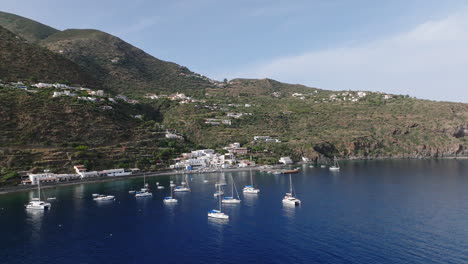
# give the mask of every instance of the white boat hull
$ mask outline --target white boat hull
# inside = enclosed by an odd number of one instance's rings
[[[138,193],[134,196],[137,197],[151,197],[152,195],[152,193],[145,192],[143,193]]]
[[[163,203],[176,203],[179,201],[177,199],[171,198],[166,197],[163,201],[165,202]]]
[[[36,201],[38,202],[30,202],[30,203],[26,205],[26,209],[37,210],[46,210],[51,208],[49,207],[53,206],[49,203],[45,203],[41,201]]]
[[[208,215],[208,217],[219,219],[229,219],[229,216],[223,213],[213,213],[209,212]]]
[[[234,199],[234,198],[232,199],[224,199],[223,198],[222,203],[227,204],[238,204],[242,201],[238,199]]]
[[[188,192],[191,190],[189,188],[183,187],[182,188],[178,188],[174,189],[174,192]]]
[[[282,202],[283,202],[283,204],[287,205],[298,206],[302,203],[301,202],[299,199],[288,197],[290,198],[284,198]]]
[[[110,195],[109,196],[105,196],[94,198],[95,201],[111,201],[115,199],[115,197]]]
[[[334,166],[328,168],[330,169],[328,170],[333,171],[338,171],[341,169],[338,167],[332,167]]]
[[[257,194],[261,191],[259,189],[251,188],[244,188],[243,191],[244,194]]]

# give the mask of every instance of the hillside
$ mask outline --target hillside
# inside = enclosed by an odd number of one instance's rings
[[[96,86],[96,82],[93,77],[83,71],[78,65],[59,55],[39,46],[30,43],[6,29],[0,26],[0,79],[8,81],[28,80],[46,82],[59,82],[66,83],[89,86]]]
[[[106,85],[107,89],[116,93],[137,94],[141,95],[151,92],[165,92],[184,91],[197,93],[208,87],[212,87],[211,83],[190,71],[186,68],[173,63],[160,60],[156,58],[114,36],[97,30],[69,29],[52,35],[40,42],[42,45],[52,51],[59,53],[83,67],[87,72]]]
[[[282,95],[278,98],[266,93],[274,90],[265,90],[254,96],[242,88],[230,85],[223,89],[218,89],[217,93],[234,94],[241,94],[235,97],[215,96],[210,97],[205,104],[184,105],[170,110],[165,115],[164,124],[184,132],[189,139],[205,146],[215,148],[236,141],[255,149],[272,151],[272,156],[289,155],[297,159],[304,155],[314,159],[320,156],[348,158],[381,158],[386,157],[405,158],[468,156],[468,147],[466,135],[468,128],[468,104],[437,102],[410,98],[403,96],[364,92],[341,91],[335,92],[323,90],[307,89],[308,93],[293,96],[293,91],[282,90]],[[279,139],[282,143],[267,143],[253,142],[253,136],[267,136]],[[206,119],[231,120],[232,125],[214,125],[206,124]],[[289,87],[277,82],[269,80],[250,81],[250,83],[273,83],[278,87]],[[231,113],[242,113],[241,118],[230,118]],[[209,94],[217,94],[214,90]]]
[[[30,42],[36,42],[40,40],[44,39],[53,34],[58,32],[58,30],[30,19],[13,14],[8,13],[0,11],[0,26],[5,28]]]
[[[90,168],[129,167],[135,166],[149,170],[167,167],[178,154],[196,148],[209,148],[220,149],[230,143],[239,142],[250,149],[250,153],[242,158],[250,158],[262,164],[277,163],[279,156],[290,156],[297,161],[303,156],[313,159],[337,157],[350,159],[468,157],[468,104],[421,100],[404,96],[362,91],[332,91],[308,87],[298,84],[288,84],[269,79],[235,79],[221,83],[202,76],[174,63],[162,61],[112,35],[96,30],[71,29],[62,31],[36,32],[33,26],[23,28],[18,25],[30,25],[19,17],[12,28],[19,34],[36,36],[37,44],[33,44],[0,26],[0,123],[0,186],[2,176],[15,171],[33,168],[66,171],[73,164],[83,163]],[[63,88],[24,89],[8,82],[21,80],[28,86],[38,81],[80,84],[94,88],[103,87],[110,93],[98,96],[86,90]],[[165,139],[166,129],[174,129],[184,137],[183,141]],[[176,92],[183,92],[193,98],[178,99],[167,95]],[[253,141],[254,136],[270,136],[275,142]],[[53,98],[53,93],[66,91],[76,94]],[[144,98],[147,92],[161,95],[156,99]],[[116,93],[124,94],[131,98],[117,97]]]

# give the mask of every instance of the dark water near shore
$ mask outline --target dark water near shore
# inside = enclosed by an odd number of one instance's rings
[[[217,203],[213,196],[214,186],[219,174],[191,175],[191,193],[176,194],[180,203],[170,206],[164,205],[162,199],[168,191],[169,176],[148,178],[154,197],[135,199],[127,190],[141,188],[143,179],[133,179],[111,182],[87,184],[44,190],[46,196],[57,196],[50,211],[28,211],[23,208],[34,193],[16,193],[0,196],[0,263],[249,263],[468,263],[468,160],[426,160],[416,161],[403,160],[395,161],[346,162],[342,164],[341,173],[330,173],[328,169],[312,168],[304,165],[301,173],[292,176],[297,193],[303,204],[298,208],[283,207],[281,200],[287,190],[288,176],[254,172],[254,182],[261,190],[260,195],[241,195],[242,204],[223,207],[231,218],[227,223],[207,219],[207,211],[216,207]],[[248,172],[236,172],[225,176],[233,175],[239,190],[249,181]],[[96,203],[91,196],[92,192],[116,195],[116,201]],[[156,180],[165,185],[166,190],[156,190],[155,185]],[[172,176],[172,180],[181,181],[181,176]]]

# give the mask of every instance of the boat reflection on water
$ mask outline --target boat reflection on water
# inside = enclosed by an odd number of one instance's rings
[[[284,202],[282,207],[283,209],[283,216],[288,219],[292,220],[296,217],[296,213],[297,209],[295,205],[285,203]]]

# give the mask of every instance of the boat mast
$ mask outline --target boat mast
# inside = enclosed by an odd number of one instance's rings
[[[250,167],[250,177],[251,185],[253,188],[253,181],[252,174],[252,170]]]
[[[291,174],[289,174],[290,184],[290,191],[291,195],[293,195],[292,182]]]
[[[221,197],[221,186],[222,185],[218,184],[218,190],[219,196],[218,194],[219,207],[219,211],[222,212]]]
[[[38,199],[41,200],[40,184],[40,179],[38,179]]]

